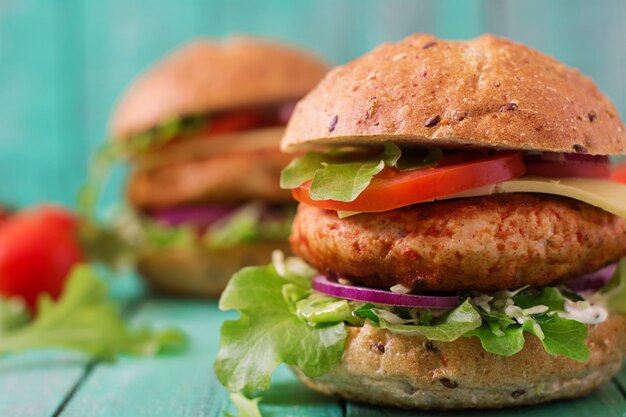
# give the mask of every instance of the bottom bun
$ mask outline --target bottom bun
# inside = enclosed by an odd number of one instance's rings
[[[589,393],[616,374],[622,365],[626,343],[626,316],[612,313],[607,321],[599,325],[590,326],[587,342],[591,352],[587,362],[580,363],[562,356],[552,356],[546,352],[538,338],[527,334],[524,350],[508,358],[485,352],[477,338],[461,338],[453,342],[429,341],[421,336],[401,335],[366,325],[362,328],[350,327],[346,350],[341,363],[330,372],[319,377],[309,378],[296,369],[299,378],[309,387],[324,394],[337,395],[350,400],[405,408],[430,409],[496,408],[538,403],[559,399],[578,397]]]
[[[272,241],[264,241],[251,244],[239,245],[228,249],[218,250],[209,250],[201,248],[156,250],[140,257],[137,263],[137,269],[153,290],[164,294],[194,297],[219,297],[232,275],[245,266],[266,264],[271,257],[272,250],[279,249],[286,253],[291,253],[288,242]]]

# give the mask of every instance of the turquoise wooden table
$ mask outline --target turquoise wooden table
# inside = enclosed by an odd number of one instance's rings
[[[212,363],[217,351],[220,325],[223,320],[234,317],[233,313],[219,311],[215,302],[141,298],[130,302],[125,310],[129,318],[140,323],[148,322],[154,325],[178,326],[187,332],[191,339],[189,348],[180,354],[155,358],[122,358],[114,363],[95,362],[73,354],[64,352],[34,352],[0,360],[0,416],[5,417],[193,417],[211,417],[224,416],[223,411],[236,411],[229,402],[226,390],[220,385],[212,371]],[[585,399],[507,410],[447,413],[425,412],[411,412],[352,403],[316,394],[301,385],[286,367],[281,367],[275,376],[271,391],[264,393],[260,408],[265,417],[274,416],[312,417],[323,416],[381,417],[386,416],[515,416],[626,417],[626,371]]]

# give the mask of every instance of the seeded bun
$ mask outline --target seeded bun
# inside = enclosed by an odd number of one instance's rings
[[[511,357],[503,357],[485,352],[477,338],[461,338],[453,342],[430,341],[420,336],[401,335],[366,325],[361,328],[350,326],[346,350],[341,363],[327,374],[310,379],[297,370],[301,380],[312,389],[327,394],[340,396],[350,400],[407,408],[428,409],[500,408],[582,396],[592,391],[617,373],[623,361],[626,344],[626,315],[612,314],[605,322],[599,325],[589,326],[589,335],[586,342],[591,351],[588,362],[582,363],[560,356],[552,356],[546,352],[538,338],[527,335],[524,349]]]
[[[527,47],[492,35],[484,35],[469,41],[445,41],[430,35],[416,34],[396,43],[388,43],[346,65],[335,68],[297,106],[282,142],[283,150],[298,151],[327,146],[379,143],[392,137],[395,142],[431,146],[471,146],[597,154],[623,154],[626,150],[624,127],[614,106],[591,79],[551,58]]]
[[[240,108],[275,104],[301,98],[319,81],[327,70],[326,64],[316,57],[297,49],[275,42],[245,37],[234,37],[223,40],[198,40],[185,45],[164,58],[135,81],[120,101],[114,113],[110,128],[112,135],[117,138],[124,138],[144,131],[172,118]]]
[[[208,298],[215,298],[219,297],[232,275],[245,266],[266,264],[273,250],[278,249],[286,253],[291,253],[287,242],[264,241],[253,244],[240,245],[232,248],[221,250],[208,250],[204,248],[155,250],[140,257],[137,263],[138,272],[144,277],[151,288],[157,292],[172,295]]]

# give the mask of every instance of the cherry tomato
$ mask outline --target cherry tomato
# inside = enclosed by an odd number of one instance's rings
[[[0,294],[8,296],[21,296],[34,311],[38,296],[43,293],[48,293],[54,300],[60,295],[69,272],[74,265],[84,260],[84,255],[76,236],[77,230],[77,220],[71,213],[59,207],[44,206],[19,212],[0,225]]]
[[[611,177],[612,180],[624,183],[626,183],[626,161],[622,161],[616,165],[612,168]]]
[[[300,202],[314,206],[332,210],[364,212],[377,212],[386,211],[459,193],[467,190],[508,180],[522,176],[525,172],[525,166],[520,152],[502,152],[495,155],[465,162],[456,163],[459,156],[455,156],[455,163],[451,163],[444,158],[439,166],[432,168],[420,169],[402,172],[392,168],[386,168],[377,175],[366,189],[352,202],[341,202],[330,200],[312,200],[309,195],[310,181],[292,191],[294,198]]]

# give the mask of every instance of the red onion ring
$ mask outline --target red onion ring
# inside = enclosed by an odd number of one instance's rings
[[[525,155],[524,159],[527,170],[526,175],[548,177],[556,177],[560,178],[569,177],[594,178],[610,178],[611,173],[610,162],[607,156],[601,155],[585,155],[570,153],[563,153],[545,152],[547,153]]]
[[[455,296],[432,296],[405,294],[394,293],[390,291],[354,286],[344,285],[330,280],[325,276],[321,275],[317,275],[313,278],[312,285],[313,289],[317,291],[332,296],[357,301],[370,302],[375,304],[390,305],[402,307],[436,308],[447,309],[457,307],[460,303],[459,297]]]
[[[614,263],[609,265],[594,272],[575,278],[567,283],[567,287],[575,291],[593,290],[594,291],[598,290],[608,283],[615,273],[618,263]]]
[[[610,159],[604,155],[595,155],[571,153],[545,152],[541,153],[531,153],[524,156],[525,161],[530,162],[570,162],[587,163],[610,164]]]

